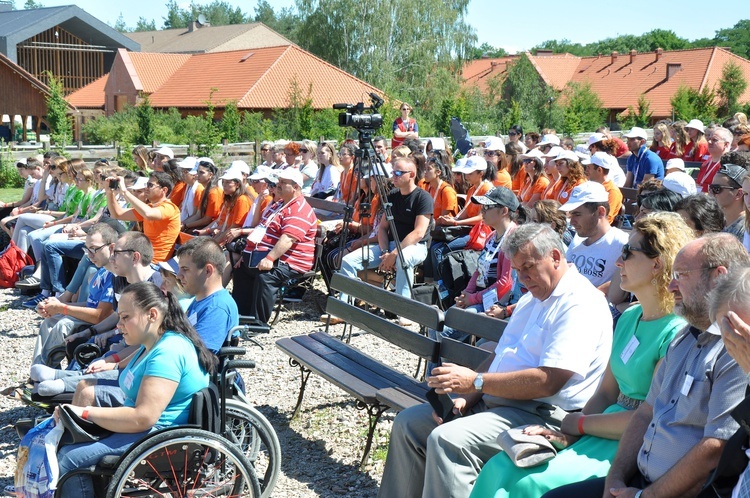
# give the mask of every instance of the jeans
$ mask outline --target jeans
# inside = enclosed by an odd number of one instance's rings
[[[88,295],[88,285],[84,285],[89,281],[89,272],[94,266],[89,259],[87,255],[84,254],[80,261],[79,265],[77,267],[73,277],[68,285],[67,284],[66,290],[75,295],[78,291],[78,302],[86,302]]]
[[[426,243],[417,243],[402,249],[402,253],[406,264],[406,273],[402,267],[401,262],[397,260],[395,264],[396,276],[395,289],[397,293],[404,297],[411,298],[409,283],[413,281],[413,271],[414,267],[424,261],[427,255]],[[345,256],[342,261],[341,266],[340,273],[349,277],[357,278],[357,271],[364,269],[364,256],[369,255],[367,259],[368,263],[368,268],[373,269],[379,267],[381,251],[379,246],[376,244],[363,249],[359,249]],[[389,247],[392,252],[395,248],[395,242],[391,241]],[[344,301],[349,298],[343,294],[339,298]]]
[[[46,241],[52,234],[60,232],[63,228],[63,225],[57,225],[46,228],[41,228],[32,232],[27,235],[28,243],[31,247],[37,262],[41,261],[43,253],[42,248],[42,243]]]
[[[433,244],[430,249],[431,263],[429,270],[431,270],[433,278],[437,279],[441,279],[441,275],[439,273],[439,264],[447,257],[448,253],[465,248],[469,241],[469,234],[446,243],[444,242],[437,242]]]
[[[27,253],[29,252],[29,244],[28,235],[32,232],[39,229],[48,221],[54,220],[53,216],[34,213],[23,213],[17,220],[12,239],[21,250]]]
[[[42,290],[47,290],[61,293],[65,291],[65,271],[63,263],[63,257],[66,256],[77,259],[81,259],[84,254],[84,241],[76,239],[74,240],[68,240],[51,242],[49,241],[42,243],[42,269],[41,282],[40,286]]]
[[[157,430],[153,428],[147,431],[129,434],[116,433],[97,442],[66,445],[59,448],[58,455],[60,476],[77,469],[91,466],[97,464],[104,456],[113,455],[121,455],[135,442],[147,434]],[[94,498],[94,488],[91,475],[79,474],[68,479],[62,486],[61,497]]]

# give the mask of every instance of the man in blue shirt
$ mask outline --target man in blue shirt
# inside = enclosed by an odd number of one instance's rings
[[[627,159],[627,174],[626,181],[624,186],[628,188],[635,188],[644,181],[653,178],[661,180],[664,178],[664,166],[663,162],[659,156],[648,148],[646,144],[647,138],[647,133],[643,128],[637,127],[633,127],[629,133],[623,135],[627,140],[628,149],[633,153]]]

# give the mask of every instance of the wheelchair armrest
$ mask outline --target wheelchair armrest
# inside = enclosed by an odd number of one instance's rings
[[[242,356],[246,353],[246,349],[239,347],[223,347],[218,350],[217,357],[221,358],[229,356]]]
[[[256,364],[254,360],[229,360],[224,366],[224,372],[232,369],[242,369],[255,368]]]

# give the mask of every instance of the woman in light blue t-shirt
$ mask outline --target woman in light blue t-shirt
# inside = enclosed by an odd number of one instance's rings
[[[118,381],[127,398],[123,407],[83,407],[70,405],[73,411],[80,416],[116,433],[98,442],[61,446],[58,455],[61,476],[76,469],[96,464],[104,456],[122,454],[136,441],[148,433],[167,426],[186,423],[193,394],[206,387],[209,381],[209,373],[215,370],[217,359],[205,346],[193,327],[189,323],[176,298],[170,293],[165,294],[152,282],[140,282],[129,286],[123,291],[118,308],[119,321],[118,326],[128,346],[141,346],[130,356],[120,361],[118,367],[121,371]],[[62,496],[93,496],[93,484],[90,475],[79,474],[67,480],[62,489]]]

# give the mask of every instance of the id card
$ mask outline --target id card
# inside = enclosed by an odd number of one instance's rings
[[[251,231],[247,239],[250,242],[257,244],[262,240],[266,233],[266,227],[259,225]]]
[[[680,392],[684,396],[688,396],[691,387],[694,380],[694,378],[690,375],[686,375]]]
[[[639,344],[638,340],[634,335],[628,343],[620,355],[620,359],[622,360],[623,364],[627,365],[628,361],[632,356],[637,348]]]
[[[482,296],[483,307],[484,311],[488,311],[493,305],[497,303],[498,297],[496,288],[492,288],[492,289],[484,293]]]
[[[128,371],[124,379],[123,380],[123,384],[126,389],[130,390],[132,387],[134,379],[134,375],[133,375],[132,371]]]

